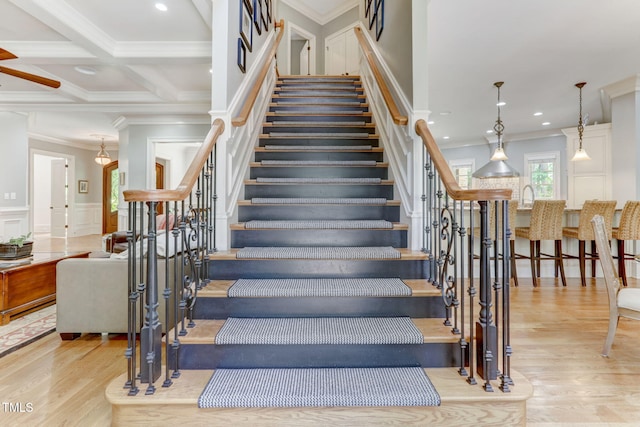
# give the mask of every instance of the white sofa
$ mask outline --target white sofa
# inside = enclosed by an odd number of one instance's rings
[[[127,259],[101,258],[84,258],[82,259],[66,259],[59,262],[56,268],[57,289],[56,293],[57,309],[57,318],[56,329],[63,339],[73,339],[79,337],[81,333],[127,333],[129,303],[128,296]],[[159,280],[158,291],[160,320],[163,324],[163,330],[165,333],[165,304],[162,294],[165,284],[164,277],[165,259],[158,259]],[[173,277],[174,258],[170,258],[170,277]]]

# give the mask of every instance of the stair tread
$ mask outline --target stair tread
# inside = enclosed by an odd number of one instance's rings
[[[398,259],[390,259],[386,261],[423,260],[428,260],[428,255],[421,251],[408,249],[409,248],[396,248],[396,250],[400,252],[401,257]],[[229,249],[230,250],[218,251],[213,253],[208,256],[211,261],[220,260],[229,260],[246,261],[242,259],[237,259],[237,254],[240,249],[239,248]],[[304,260],[307,261],[334,261],[332,260]]]
[[[325,182],[308,182],[303,185],[366,185],[393,185],[395,181],[391,180],[381,180],[378,182],[363,182],[359,183],[353,182],[333,182],[329,183]],[[301,185],[301,183],[289,182],[258,182],[254,179],[244,180],[244,185],[290,185],[292,184]]]
[[[199,291],[199,298],[226,298],[228,290],[235,282],[235,280],[211,280],[208,284]],[[441,291],[435,287],[426,279],[404,279],[403,281],[412,291],[412,296],[417,297],[432,296],[436,297],[441,295]]]
[[[422,334],[424,338],[424,343],[457,343],[460,337],[451,333],[451,327],[443,325],[442,319],[428,318],[410,319],[416,327]],[[195,319],[195,327],[187,329],[187,335],[180,337],[181,344],[215,344],[215,338],[218,333],[224,324],[225,320],[215,319]],[[173,330],[168,335],[173,337]]]
[[[241,230],[245,231],[266,230],[274,231],[275,230],[289,231],[294,230],[308,230],[306,231],[318,230],[311,228],[289,228],[285,229],[273,228],[245,228],[246,222],[241,223],[235,223],[230,225],[230,230]],[[408,230],[408,225],[400,223],[394,223],[392,228],[339,228],[341,230],[367,230],[371,231],[382,230],[388,231],[399,230]],[[346,221],[363,222],[368,220],[337,220],[344,223]],[[335,228],[328,227],[321,230],[324,230],[339,229]],[[297,220],[283,220],[289,222],[294,222]],[[310,220],[315,222],[322,221],[326,221],[324,220]],[[280,222],[281,220],[274,219],[273,222]],[[265,220],[261,220],[261,222],[265,222]],[[377,221],[376,219],[371,221]]]
[[[254,150],[256,152],[322,152],[326,152],[331,150],[329,149],[315,150],[297,149],[299,148],[283,149],[273,150],[266,147],[255,147]],[[356,149],[340,150],[340,146],[335,146],[336,151],[347,152],[379,152],[377,153],[383,152],[383,147],[374,147],[363,149]]]
[[[375,165],[361,164],[353,164],[353,162],[347,161],[342,162],[342,164],[338,161],[328,161],[324,162],[320,161],[309,161],[306,163],[300,163],[306,161],[297,161],[293,160],[289,163],[275,164],[265,164],[261,162],[251,162],[249,167],[256,168],[264,167],[265,168],[298,167],[308,168],[309,167],[336,167],[361,168],[365,167],[388,168],[389,164],[385,162],[376,162]]]
[[[339,122],[320,122],[322,121],[315,122],[311,121],[307,122],[302,121],[294,122],[289,122],[283,123],[279,121],[273,121],[271,122],[263,122],[262,126],[268,128],[277,128],[282,127],[293,128],[300,127],[298,128],[319,127],[338,127],[347,128],[351,127],[356,128],[364,128],[375,129],[375,124],[361,122],[363,123],[345,121]]]
[[[308,203],[303,204],[295,203],[288,204],[284,203],[275,203],[271,204],[267,203],[261,204],[255,204],[250,201],[252,200],[242,200],[238,202],[239,206],[299,206],[355,206],[353,207],[362,206],[400,206],[400,201],[394,200],[388,200],[385,205],[377,204],[340,204],[330,203],[326,204],[322,203],[317,203],[312,204]]]

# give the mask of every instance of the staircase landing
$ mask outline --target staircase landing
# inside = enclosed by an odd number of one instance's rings
[[[261,408],[216,408],[202,409],[197,406],[198,398],[212,375],[212,370],[186,370],[181,372],[181,378],[168,388],[158,387],[154,395],[145,396],[143,388],[137,396],[130,397],[122,387],[126,380],[124,375],[114,380],[106,389],[106,397],[112,404],[112,425],[199,425],[268,426],[319,426],[338,425],[361,426],[390,425],[458,425],[526,425],[526,400],[533,395],[532,385],[517,371],[511,370],[515,384],[509,393],[496,392],[487,394],[480,385],[470,385],[460,378],[456,368],[428,368],[424,370],[440,394],[442,404],[438,407],[335,407]]]

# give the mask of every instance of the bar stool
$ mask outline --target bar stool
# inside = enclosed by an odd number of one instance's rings
[[[567,202],[563,200],[535,200],[532,207],[530,223],[529,227],[515,227],[515,237],[529,240],[530,246],[530,251],[529,256],[522,255],[518,255],[519,258],[525,258],[530,259],[533,285],[538,286],[538,279],[540,276],[540,264],[541,260],[555,260],[555,274],[557,278],[559,268],[563,285],[566,286],[566,280],[564,270],[562,247],[562,228],[563,212]],[[542,240],[553,240],[555,248],[554,255],[543,254],[540,250]]]
[[[515,244],[515,233],[514,229],[519,203],[517,200],[510,200],[508,208],[508,221],[511,232],[510,237],[510,261],[511,279],[513,279],[515,286],[518,286],[518,282],[516,265]],[[497,247],[495,228],[494,202],[489,202],[489,231],[491,240],[494,242],[494,247]],[[480,227],[474,227],[474,236],[480,238]],[[502,210],[498,209],[498,223],[502,224]]]
[[[608,201],[588,200],[585,201],[579,217],[579,223],[577,227],[563,227],[562,233],[563,237],[577,239],[579,244],[578,255],[581,279],[582,286],[586,286],[586,261],[587,257],[585,249],[587,240],[590,242],[590,253],[588,259],[591,259],[591,277],[595,277],[596,261],[598,257],[595,245],[595,239],[594,230],[590,220],[596,215],[603,216],[608,239],[610,240],[612,236],[612,223],[616,204],[616,200]],[[576,258],[576,256],[565,254],[565,257]]]
[[[632,254],[625,253],[625,241],[631,240],[640,240],[640,201],[627,201],[624,206],[621,214],[619,226],[612,229],[612,237],[617,240],[617,245],[618,275],[622,280],[624,286],[627,286],[627,279],[626,274],[625,261],[635,259]]]

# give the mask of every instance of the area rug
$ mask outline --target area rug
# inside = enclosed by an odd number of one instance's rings
[[[0,327],[0,357],[7,355],[49,334],[55,332],[56,324],[56,307],[54,305],[13,320],[8,324]]]

